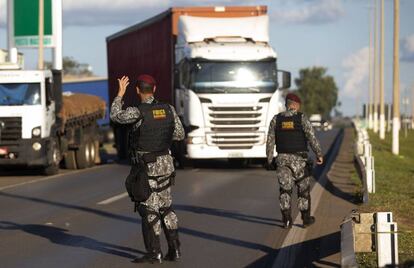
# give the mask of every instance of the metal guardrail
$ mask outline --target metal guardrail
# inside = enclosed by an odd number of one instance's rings
[[[397,223],[393,221],[392,212],[360,213],[354,211],[341,223],[341,267],[358,267],[356,252],[371,252],[375,251],[377,256],[377,263],[378,267],[393,267],[398,265],[398,240]],[[375,193],[375,177],[374,158],[372,155],[372,148],[367,131],[358,120],[354,120],[353,124],[357,134],[357,138],[355,144],[354,157],[357,171],[363,183],[363,203],[369,202],[369,193]]]
[[[355,144],[354,157],[358,173],[360,177],[363,184],[363,201],[364,203],[368,202],[369,198],[368,193],[375,193],[375,171],[374,158],[372,155],[372,146],[370,142],[367,130],[363,127],[359,121],[355,120],[353,124],[357,134],[357,138]]]
[[[356,253],[361,252],[376,252],[377,258],[377,267],[396,267],[398,264],[398,234],[397,223],[393,221],[392,212],[360,213],[353,211],[343,222],[341,225],[341,267],[358,267]]]

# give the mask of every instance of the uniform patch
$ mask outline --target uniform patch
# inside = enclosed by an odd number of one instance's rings
[[[153,110],[153,118],[156,119],[165,119],[166,117],[166,113],[165,109],[156,109],[158,110]]]
[[[285,121],[287,122],[282,122],[282,129],[294,129],[294,122],[292,121]]]

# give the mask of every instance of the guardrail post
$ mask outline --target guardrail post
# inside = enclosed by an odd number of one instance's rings
[[[375,176],[374,161],[374,157],[370,157],[363,157],[364,159],[365,169],[367,184],[367,189],[369,193],[375,193]]]
[[[352,218],[347,218],[341,225],[341,267],[358,267],[356,258],[355,249],[355,244],[354,223]]]
[[[392,216],[392,212],[377,212],[375,217],[376,221],[376,241],[377,261],[378,267],[384,267],[390,265],[394,266],[398,265],[398,244],[397,223],[393,222]]]

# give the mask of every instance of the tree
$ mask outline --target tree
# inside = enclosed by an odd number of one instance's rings
[[[89,64],[81,63],[77,62],[73,57],[69,57],[65,56],[67,57],[63,57],[63,73],[64,75],[75,76],[93,76],[92,68]],[[51,69],[52,67],[52,63],[50,62],[45,62],[45,65],[47,69]]]
[[[297,92],[302,100],[302,110],[307,114],[321,114],[323,117],[328,118],[330,113],[335,106],[337,106],[338,90],[333,77],[327,74],[327,68],[321,67],[313,67],[299,70],[299,78],[295,79],[295,83],[297,87]]]

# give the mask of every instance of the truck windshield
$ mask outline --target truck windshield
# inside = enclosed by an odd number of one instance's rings
[[[36,105],[41,104],[40,85],[39,83],[7,83],[3,84],[0,84],[0,106],[13,105]]]
[[[197,93],[273,93],[277,88],[277,70],[275,60],[269,61],[241,62],[215,62],[207,61],[193,62],[191,70],[191,88]]]

